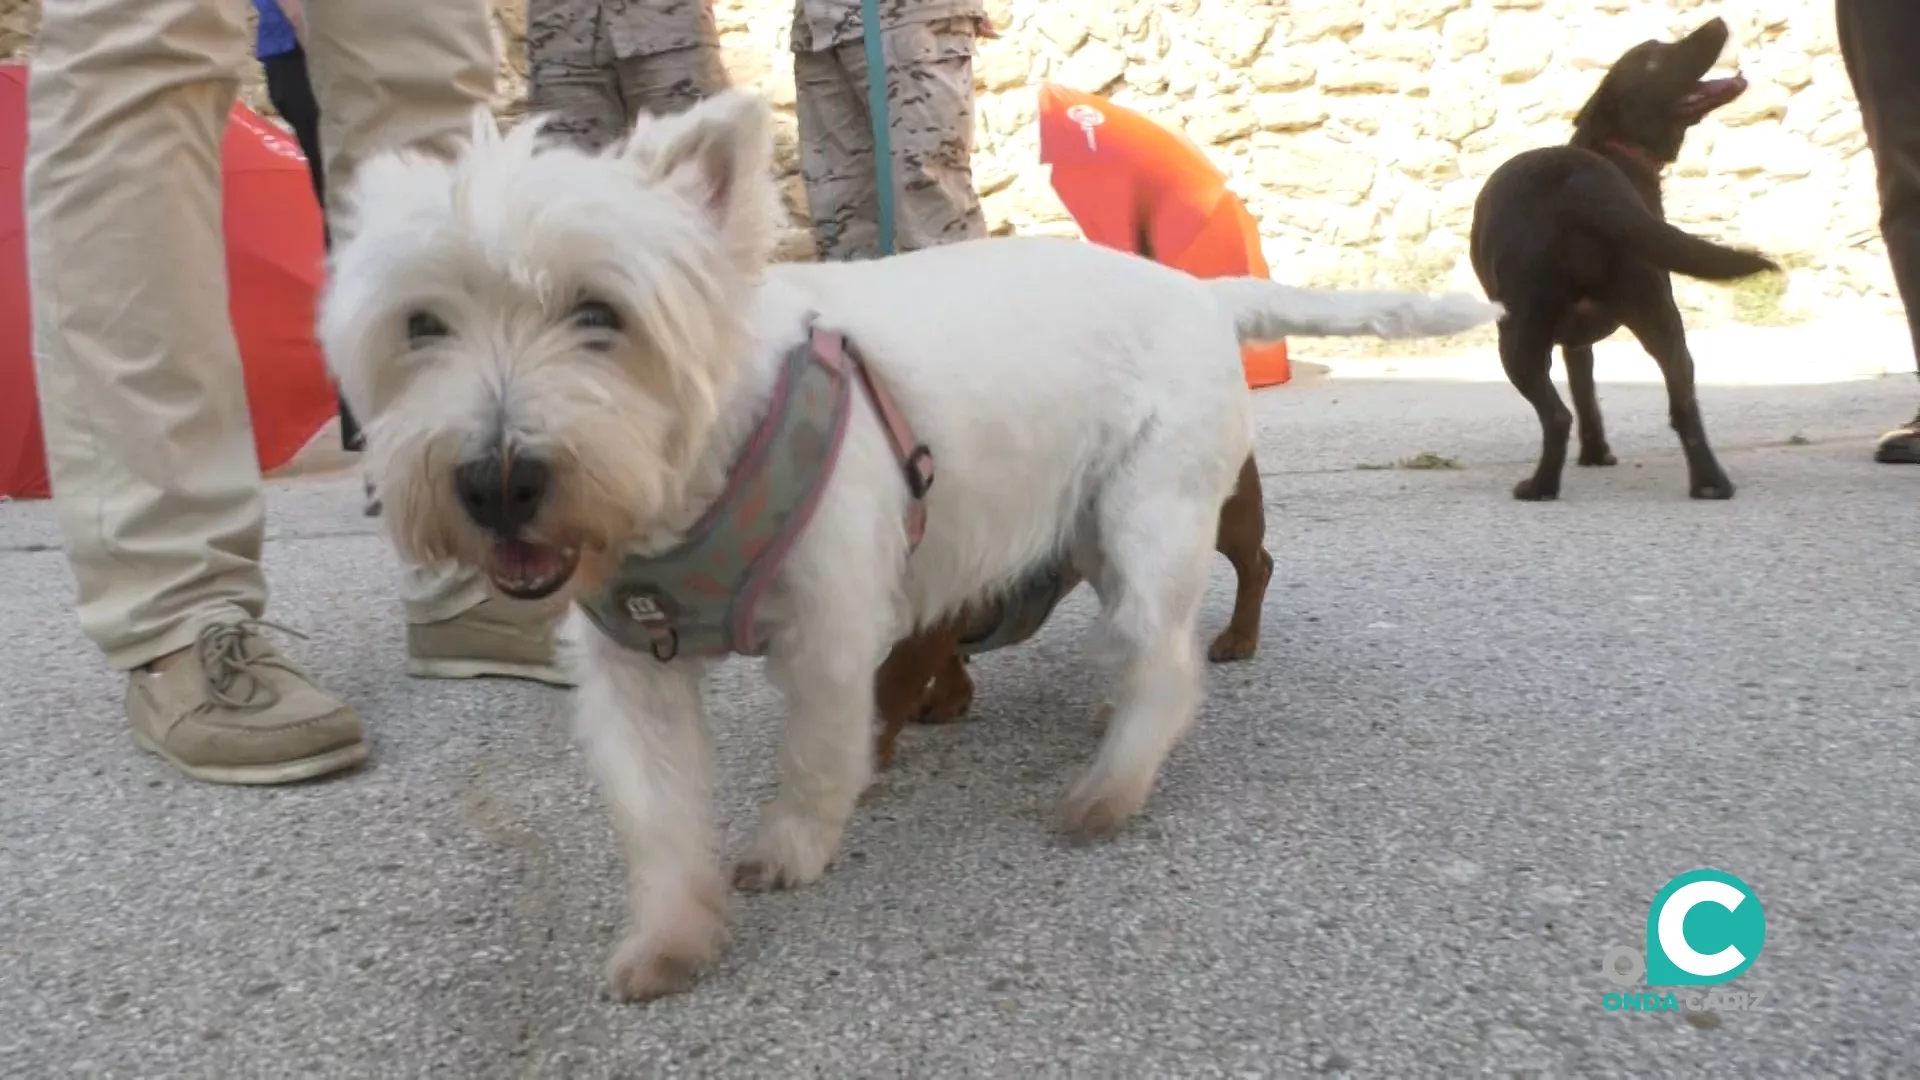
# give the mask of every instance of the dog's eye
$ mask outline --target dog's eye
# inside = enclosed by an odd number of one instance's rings
[[[618,313],[607,302],[588,300],[578,304],[572,313],[572,321],[578,329],[617,332],[622,328],[622,322]]]
[[[417,348],[449,335],[450,330],[443,320],[429,312],[417,311],[408,315],[407,334],[409,345]]]

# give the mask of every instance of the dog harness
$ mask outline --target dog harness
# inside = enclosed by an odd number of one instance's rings
[[[957,645],[957,650],[961,655],[969,657],[1023,643],[1037,633],[1058,605],[1082,581],[1066,560],[1059,560],[1041,567],[1027,576],[1016,592],[1006,597],[995,610],[997,617],[989,626],[972,625]]]
[[[838,460],[853,409],[852,384],[857,381],[880,420],[902,469],[911,498],[906,522],[910,553],[925,535],[925,496],[935,476],[932,452],[916,442],[901,410],[842,335],[813,327],[805,341],[787,353],[765,416],[730,469],[725,488],[677,546],[655,555],[626,555],[597,595],[579,604],[593,623],[613,640],[666,661],[679,657],[763,656],[768,644],[754,629],[755,612],[795,542],[809,522]]]

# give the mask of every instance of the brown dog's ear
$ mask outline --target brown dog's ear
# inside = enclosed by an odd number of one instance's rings
[[[1600,85],[1584,103],[1572,121],[1572,125],[1575,131],[1584,131],[1592,128],[1605,126],[1611,118],[1612,102],[1608,81],[1604,78]]]

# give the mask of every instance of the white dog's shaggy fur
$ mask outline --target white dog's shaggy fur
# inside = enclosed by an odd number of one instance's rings
[[[1220,510],[1254,441],[1240,341],[1300,334],[1434,335],[1496,319],[1500,309],[1468,298],[1300,290],[1258,280],[1208,281],[1090,244],[1041,238],[974,241],[861,264],[771,266],[771,114],[760,97],[728,91],[680,115],[641,123],[626,144],[594,157],[540,141],[533,123],[502,135],[484,115],[454,161],[400,154],[368,161],[358,173],[320,324],[325,351],[365,433],[393,541],[414,559],[449,557],[483,569],[512,596],[596,588],[622,553],[672,546],[723,487],[725,469],[763,412],[781,356],[804,339],[808,317],[849,337],[937,457],[927,536],[910,559],[904,520],[910,496],[880,423],[859,395],[838,468],[759,614],[771,637],[767,668],[789,705],[778,790],[732,880],[743,887],[800,886],[823,874],[870,772],[874,669],[899,636],[998,590],[1064,551],[1098,591],[1112,715],[1098,755],[1065,795],[1062,826],[1083,837],[1111,833],[1146,802],[1164,758],[1193,721],[1204,694],[1196,623]],[[700,687],[706,664],[629,652],[576,619],[583,648],[577,730],[616,819],[630,870],[631,924],[608,969],[621,993],[646,998],[683,987],[720,949],[729,884],[718,860]],[[459,465],[492,454],[547,466],[518,496],[530,501],[525,527],[482,529],[456,493]]]

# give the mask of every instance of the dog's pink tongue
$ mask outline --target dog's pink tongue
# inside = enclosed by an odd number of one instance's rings
[[[503,541],[496,544],[494,555],[497,573],[504,577],[525,580],[536,580],[544,576],[555,561],[552,552],[545,547],[520,541]]]
[[[1682,101],[1680,108],[1687,113],[1701,116],[1737,98],[1747,89],[1748,83],[1742,74],[1737,73],[1728,77],[1701,81]]]
[[[1711,101],[1730,100],[1742,93],[1748,88],[1748,83],[1742,74],[1737,73],[1731,76],[1702,81],[1693,96],[1697,98]]]

